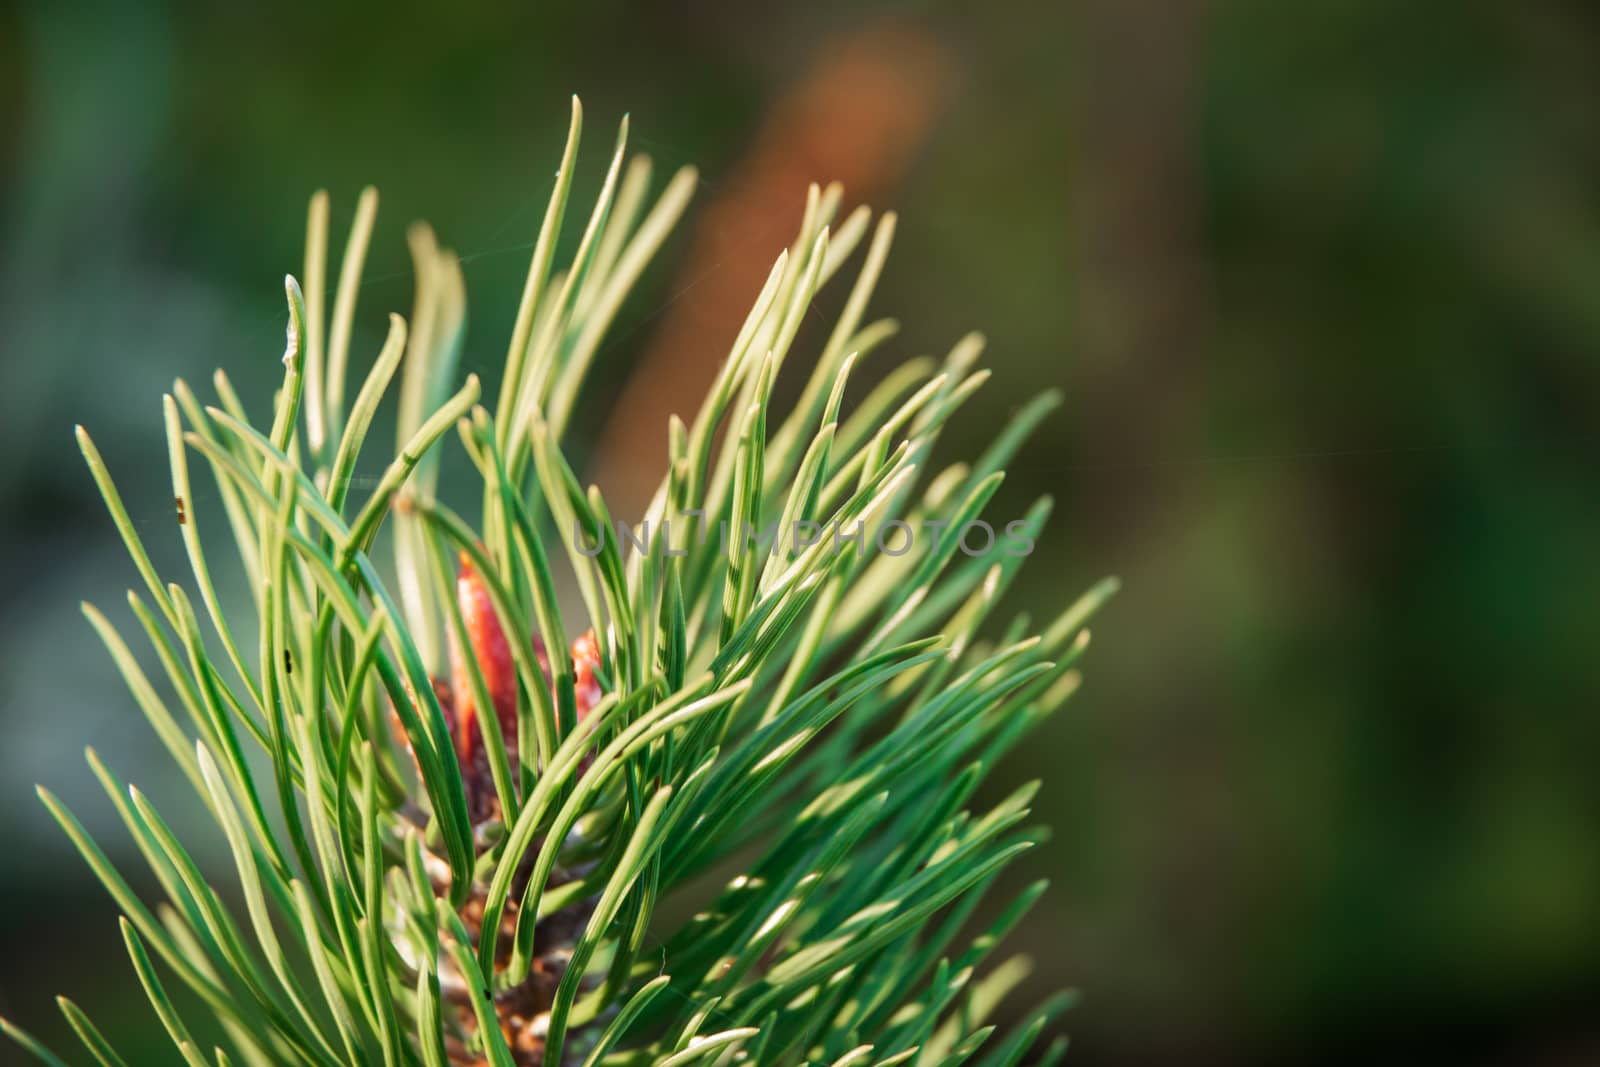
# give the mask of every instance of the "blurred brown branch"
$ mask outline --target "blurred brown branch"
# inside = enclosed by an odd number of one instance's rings
[[[614,506],[624,513],[643,504],[654,487],[651,474],[666,463],[666,420],[671,413],[690,417],[775,258],[798,225],[807,185],[841,181],[851,204],[880,198],[900,182],[943,106],[954,65],[948,50],[926,29],[896,22],[883,22],[831,41],[797,83],[775,101],[749,147],[697,220],[675,296],[614,407],[599,447],[596,472]]]

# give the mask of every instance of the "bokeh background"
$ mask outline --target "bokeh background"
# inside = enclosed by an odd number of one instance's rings
[[[0,889],[0,1012],[59,1038],[51,995],[68,990],[113,1032],[167,1062],[119,948],[112,909],[33,798],[34,781],[50,783],[113,850],[128,848],[80,756],[86,740],[158,795],[170,772],[76,605],[86,597],[116,611],[133,575],[70,439],[72,422],[90,425],[159,561],[180,573],[157,401],[176,375],[202,384],[222,364],[247,396],[266,397],[282,347],[281,275],[300,266],[306,197],[331,190],[337,242],[364,183],[383,192],[354,351],[369,360],[387,311],[410,307],[404,224],[424,216],[464,258],[471,305],[466,364],[497,367],[575,90],[590,118],[577,194],[592,194],[622,112],[660,168],[700,164],[698,205],[626,311],[579,418],[590,472],[622,491],[659,436],[659,408],[699,394],[770,259],[792,233],[807,181],[843,178],[851,199],[900,210],[903,225],[874,309],[903,320],[896,355],[942,351],[966,329],[983,328],[996,377],[949,432],[969,449],[1037,391],[1061,388],[1067,403],[1014,466],[997,511],[1052,493],[1057,514],[1012,602],[1042,615],[1107,572],[1122,575],[1125,591],[1099,621],[1083,692],[1003,772],[1007,783],[1039,775],[1055,841],[1029,861],[1056,884],[1017,941],[1035,957],[1032,992],[1076,984],[1085,996],[1065,1020],[1076,1064],[1428,1062],[1561,1065],[1600,1062],[1600,7],[1563,1],[1113,0],[1024,4],[734,3],[494,5],[93,5],[41,2],[0,7]]]

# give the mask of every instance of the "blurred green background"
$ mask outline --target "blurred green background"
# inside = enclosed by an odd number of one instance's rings
[[[1013,468],[997,513],[1052,493],[1057,514],[1012,602],[1041,616],[1108,572],[1125,588],[1098,624],[1084,691],[1003,772],[1007,782],[1038,776],[1055,841],[1029,860],[1056,884],[1017,941],[1035,958],[1034,992],[1077,984],[1085,997],[1067,1019],[1077,1064],[1431,1062],[1558,1065],[1600,1062],[1600,339],[1600,8],[1581,2],[1110,0],[1028,5],[697,2],[640,6],[607,1],[512,10],[483,4],[323,7],[25,4],[0,10],[0,503],[5,551],[0,560],[0,1011],[57,1038],[52,994],[68,991],[116,1036],[149,1035],[148,1063],[166,1062],[117,941],[113,910],[32,796],[46,781],[113,847],[131,852],[79,754],[87,741],[158,797],[171,771],[76,605],[92,598],[122,619],[121,590],[136,580],[70,440],[72,422],[90,426],[166,573],[181,574],[157,398],[176,375],[203,384],[220,364],[258,405],[276,378],[283,326],[281,275],[300,269],[306,197],[330,189],[338,242],[363,183],[384,195],[354,351],[369,360],[388,311],[410,308],[404,224],[426,217],[467,262],[470,369],[497,367],[575,90],[590,116],[578,195],[592,193],[621,113],[662,168],[700,164],[699,206],[629,305],[596,381],[619,381],[656,346],[708,324],[690,396],[726,348],[724,293],[747,301],[796,219],[806,180],[836,178],[903,219],[875,310],[903,320],[896,356],[943,350],[966,329],[983,328],[996,377],[950,431],[968,451],[1038,390],[1063,389],[1066,405]],[[596,427],[611,399],[592,389],[579,422]]]

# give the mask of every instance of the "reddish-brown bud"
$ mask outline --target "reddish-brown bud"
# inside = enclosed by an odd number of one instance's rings
[[[503,736],[513,745],[516,737],[517,681],[515,666],[508,642],[482,578],[474,569],[467,554],[462,552],[457,580],[457,597],[471,653],[484,679]],[[458,755],[463,766],[470,766],[478,735],[475,699],[470,670],[459,642],[451,642],[452,678],[455,712],[453,725]]]
[[[600,702],[603,693],[594,671],[601,661],[600,649],[594,630],[590,629],[572,643],[571,651],[574,673],[575,703],[577,716],[580,721]]]

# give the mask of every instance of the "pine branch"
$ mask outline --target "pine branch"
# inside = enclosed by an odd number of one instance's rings
[[[985,1021],[1027,965],[987,959],[1044,888],[1035,883],[969,941],[968,921],[1001,871],[1044,837],[1028,820],[1031,785],[984,812],[968,808],[978,784],[1003,754],[1074,691],[1090,615],[1115,589],[1105,581],[1031,637],[1025,618],[982,636],[1025,551],[967,552],[962,535],[984,515],[1008,461],[1056,398],[1030,403],[972,465],[928,468],[940,430],[984,381],[978,336],[963,338],[942,361],[911,360],[849,405],[854,367],[893,333],[893,323],[863,321],[896,224],[859,208],[837,226],[841,190],[811,188],[800,233],[776,262],[694,421],[669,424],[669,468],[639,522],[616,524],[600,489],[580,483],[560,447],[597,350],[630,290],[685,208],[695,174],[681,170],[647,209],[648,161],[624,164],[627,122],[571,260],[556,266],[582,122],[575,100],[568,146],[536,244],[497,399],[482,403],[476,377],[454,384],[466,317],[460,261],[420,225],[409,234],[417,285],[410,323],[394,315],[383,348],[347,405],[352,325],[378,198],[363,193],[329,310],[326,306],[329,199],[318,192],[308,211],[306,293],[289,278],[287,350],[270,426],[255,427],[220,371],[212,407],[180,381],[164,407],[177,519],[199,599],[159,576],[87,431],[77,439],[145,587],[128,598],[160,670],[154,679],[101,611],[84,605],[140,707],[228,843],[237,884],[213,886],[149,801],[90,752],[90,763],[166,898],[152,912],[65,807],[41,788],[45,804],[117,903],[134,972],[184,1063],[325,1065],[938,1064],[1016,1064],[1066,1000],[1052,997],[1002,1041]],[[771,395],[815,296],[867,241],[863,265],[792,410],[774,410]],[[452,430],[482,481],[482,511],[471,522],[439,501],[439,457]],[[254,597],[256,648],[225,610],[206,549],[228,536]],[[377,409],[397,393],[396,451],[369,495],[353,492]],[[709,871],[740,871],[679,930],[656,925],[658,904]],[[228,1045],[205,1055],[165,989],[174,981],[218,1019]],[[81,1007],[61,999],[63,1015],[96,1063],[123,1062]],[[1050,511],[1043,499],[1007,532],[1031,545]],[[197,507],[191,465],[215,481],[221,514]],[[579,592],[585,619],[569,620],[557,595],[564,581]],[[7,1022],[5,1033],[47,1064],[62,1061]]]

